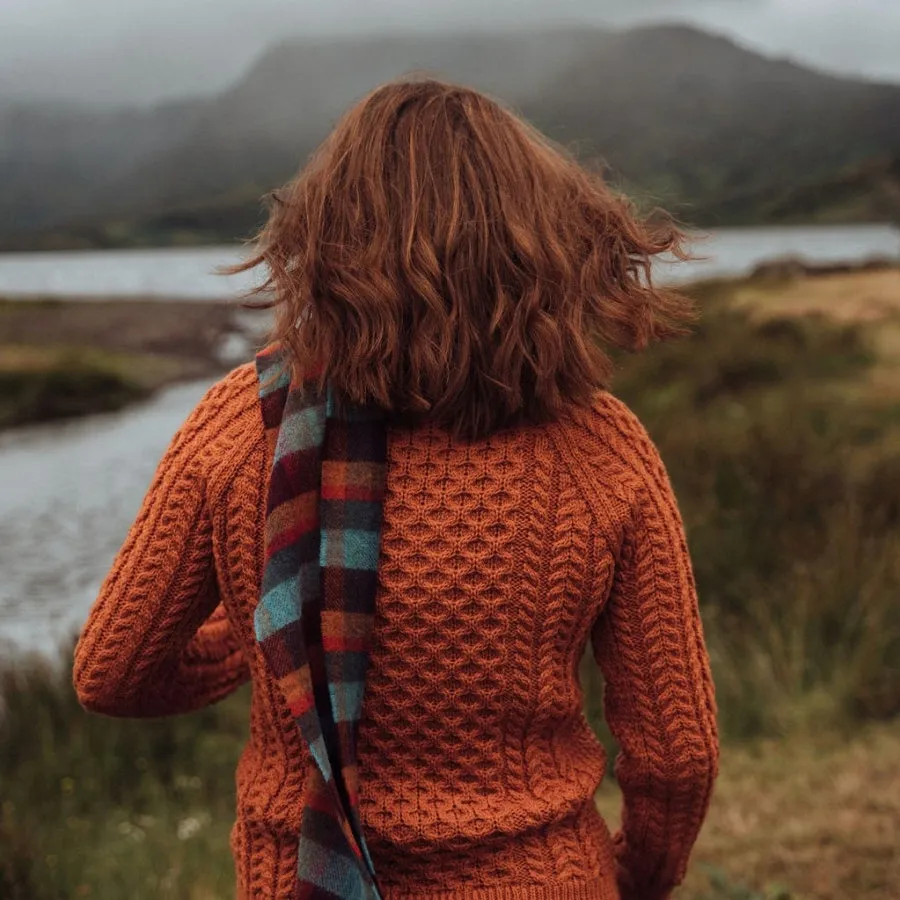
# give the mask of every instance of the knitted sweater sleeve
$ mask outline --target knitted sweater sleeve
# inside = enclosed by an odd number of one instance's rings
[[[630,459],[637,483],[611,594],[592,630],[593,651],[605,679],[604,709],[608,724],[621,749],[615,768],[624,799],[622,827],[615,840],[621,900],[664,900],[684,878],[690,853],[708,808],[713,783],[718,771],[718,741],[714,692],[698,608],[697,595],[683,527],[669,480],[658,453],[639,425]]]
[[[212,530],[201,463],[203,446],[211,439],[213,424],[203,401],[175,437],[162,460],[139,513],[105,581],[83,629],[76,649],[73,680],[80,703],[87,709],[113,716],[149,717],[194,711],[225,697],[250,678],[248,667],[219,599],[212,547]]]

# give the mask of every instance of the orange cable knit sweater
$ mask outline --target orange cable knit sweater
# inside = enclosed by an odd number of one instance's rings
[[[601,392],[592,411],[577,411],[567,421],[504,433],[478,443],[456,442],[439,429],[391,430],[375,633],[359,740],[362,821],[386,900],[615,900],[660,900],[681,880],[709,802],[718,756],[714,697],[688,553],[677,507],[658,453],[635,417],[615,398]],[[261,576],[266,492],[270,464],[252,366],[243,366],[213,387],[175,437],[85,626],[76,654],[74,681],[83,706],[109,715],[146,716],[187,711],[221,699],[249,678],[253,681],[250,737],[238,767],[237,821],[231,837],[241,898],[288,898],[293,884],[307,757],[297,729],[262,661],[251,624]],[[588,639],[606,681],[605,716],[623,751],[616,768],[625,800],[623,830],[612,839],[592,800],[605,770],[605,754],[585,721],[577,668]]]

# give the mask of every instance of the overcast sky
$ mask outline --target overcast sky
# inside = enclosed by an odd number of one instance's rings
[[[748,46],[773,55],[789,56],[822,69],[900,83],[900,0],[0,0],[0,96],[39,94],[101,102],[147,102],[188,93],[210,93],[236,80],[268,44],[298,35],[423,30],[498,28],[513,22],[520,26],[538,26],[574,22],[621,25],[650,21],[687,21],[733,37]]]

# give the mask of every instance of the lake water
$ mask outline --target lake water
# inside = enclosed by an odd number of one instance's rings
[[[159,459],[171,437],[205,390],[208,383],[193,383],[166,390],[151,401],[122,412],[0,434],[0,656],[30,649],[50,654],[79,627],[140,504]],[[159,295],[201,299],[228,296],[247,286],[248,281],[225,280],[212,274],[216,266],[236,260],[235,250],[224,248],[17,255],[0,256],[0,295]],[[885,226],[858,228],[751,229],[720,231],[694,249],[710,257],[660,274],[673,280],[744,273],[766,259],[795,254],[813,261],[848,261],[900,254],[900,233]]]
[[[62,424],[45,425],[0,433],[0,657],[14,649],[30,649],[52,652],[80,626],[107,570],[133,519],[158,463],[172,436],[209,385],[205,382],[185,384],[166,390],[148,402],[118,413],[94,416]]]
[[[59,296],[153,296],[204,299],[216,299],[235,295],[253,286],[258,275],[224,276],[215,274],[218,267],[233,264],[241,260],[243,251],[234,247],[208,247],[112,251],[0,254],[0,295]],[[856,226],[722,229],[697,237],[692,250],[705,258],[673,266],[661,264],[658,270],[660,278],[673,281],[746,274],[761,262],[784,256],[798,256],[813,262],[841,262],[873,257],[900,257],[900,232],[888,225]]]

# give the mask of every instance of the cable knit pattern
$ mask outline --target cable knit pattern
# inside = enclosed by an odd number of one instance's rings
[[[463,443],[434,428],[391,430],[373,650],[359,735],[361,818],[386,900],[663,900],[681,879],[710,798],[718,757],[715,703],[683,528],[660,456],[633,415],[609,394],[599,394],[593,410],[579,411],[563,422],[500,434],[479,443]],[[260,586],[269,459],[251,366],[244,366],[214,387],[175,437],[88,621],[76,652],[75,683],[83,705],[112,715],[156,715],[199,708],[252,679],[250,738],[238,768],[237,820],[231,839],[241,898],[290,898],[308,758],[299,733],[259,655],[251,624]],[[625,798],[623,831],[612,838],[592,802],[607,761],[585,720],[577,667],[588,641],[606,678],[606,717],[623,750],[616,767]]]

